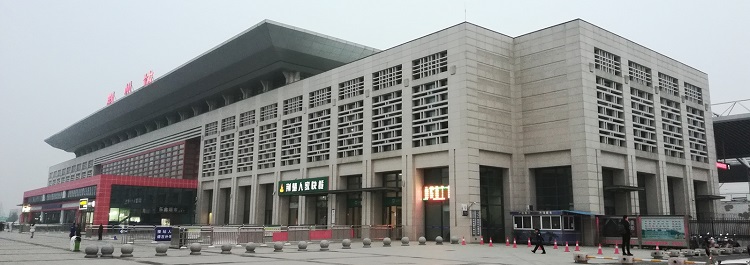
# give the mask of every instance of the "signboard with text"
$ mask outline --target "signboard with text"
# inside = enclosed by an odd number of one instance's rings
[[[170,227],[157,227],[156,226],[154,235],[155,235],[154,241],[171,241],[172,237],[172,228]]]
[[[286,181],[279,181],[279,196],[290,196],[297,195],[314,194],[328,191],[328,177],[321,177],[317,178],[313,178],[301,179]]]
[[[425,201],[444,201],[448,199],[449,199],[449,186],[425,186],[424,188],[423,199]]]
[[[641,237],[645,245],[654,245],[657,243],[648,243],[652,241],[657,242],[663,242],[659,244],[661,245],[682,246],[686,244],[686,228],[685,217],[681,216],[643,216],[641,219]]]

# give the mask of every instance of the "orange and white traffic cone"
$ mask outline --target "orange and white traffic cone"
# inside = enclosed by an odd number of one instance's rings
[[[554,240],[553,250],[554,249],[558,249],[558,245],[556,240]]]
[[[574,251],[580,251],[579,243],[580,242],[576,241],[576,245]]]
[[[614,249],[614,254],[620,254],[619,248],[617,244],[615,244]]]
[[[598,250],[597,254],[599,255],[603,255],[603,253],[602,249],[601,244],[599,244],[598,249]]]
[[[511,245],[510,244],[508,237],[506,237],[506,242],[505,240],[506,244],[506,247]]]
[[[657,243],[656,246],[655,250],[660,250],[659,247],[659,246]]]
[[[493,243],[492,238],[490,238],[489,243],[489,247],[493,247]]]
[[[462,241],[461,245],[466,245],[466,242],[464,237],[462,235]]]
[[[479,241],[480,239],[480,245],[484,245],[483,237],[481,235]]]
[[[530,248],[531,246],[531,242],[529,237],[527,240],[527,247]]]
[[[567,243],[566,241],[565,246],[564,252],[570,252],[568,244],[568,241]]]
[[[514,237],[513,246],[511,247],[516,248],[517,248],[516,240]]]

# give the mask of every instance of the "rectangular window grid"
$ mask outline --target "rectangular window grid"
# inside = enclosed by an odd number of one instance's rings
[[[635,149],[653,153],[658,153],[657,149],[655,119],[654,109],[653,94],[645,91],[640,90],[635,88],[631,88],[631,103],[634,139],[634,145]]]
[[[235,129],[236,128],[235,117],[236,116],[233,116],[229,117],[222,119],[221,124],[221,131],[223,132]]]
[[[260,126],[259,131],[259,140],[258,163],[258,168],[261,169],[271,168],[275,167],[276,149],[277,123],[271,123],[266,125]]]
[[[239,127],[242,127],[251,125],[255,124],[255,110],[251,110],[246,112],[240,113],[240,116]]]
[[[288,99],[284,100],[283,105],[284,109],[283,110],[283,115],[286,115],[301,111],[302,111],[302,104],[303,100],[301,95]]]
[[[389,87],[395,86],[396,85],[400,85],[402,82],[402,65],[399,65],[379,71],[372,74],[373,78],[373,91],[375,91]]]
[[[274,103],[263,107],[261,107],[260,112],[260,122],[276,118],[277,116],[277,103]]]
[[[680,97],[679,96],[679,94],[678,79],[662,73],[658,73],[659,83],[659,87],[660,91],[666,92],[667,94]]]
[[[403,149],[402,148],[402,91],[398,90],[393,92],[373,97],[372,115],[372,152],[376,153]]]
[[[223,135],[220,137],[219,150],[219,157],[218,174],[220,175],[231,174],[233,171],[234,154],[234,150],[235,142],[234,144],[235,136],[234,132],[229,134]]]
[[[631,82],[633,82],[650,87],[652,86],[652,78],[651,69],[642,65],[636,63],[629,60],[629,78]]]
[[[683,132],[680,113],[680,103],[663,98],[660,99],[661,105],[661,111],[663,135],[663,146],[665,151],[665,155],[672,156],[670,157],[684,158],[684,152],[682,136]]]
[[[358,96],[364,94],[364,77],[359,77],[354,79],[343,82],[339,84],[339,99],[341,100]]]
[[[218,133],[218,121],[214,121],[216,122],[212,122],[205,125],[205,136],[208,136],[213,135]]]
[[[624,147],[626,146],[623,98],[622,84],[598,76],[596,77],[597,87],[597,101],[598,109],[599,131],[600,142],[606,144]]]
[[[331,118],[331,109],[325,109],[308,114],[308,128],[307,157],[307,161],[310,162],[324,161],[330,159]]]
[[[684,84],[685,90],[685,95],[687,100],[698,103],[698,104],[702,104],[702,89],[689,83],[685,82]]]
[[[309,93],[309,108],[313,108],[331,103],[331,87],[327,87],[325,88],[319,89]]]
[[[690,148],[690,152],[691,160],[699,162],[708,163],[708,156],[706,134],[705,128],[704,111],[686,105],[688,127],[688,140]]]
[[[293,118],[284,120],[282,127],[282,138],[281,161],[281,165],[284,166],[292,165],[300,163],[301,147],[302,123],[302,117],[300,116]]]
[[[443,79],[436,81],[416,86],[412,88],[412,100],[413,106],[412,113],[413,147],[417,147],[440,144],[448,142],[448,94],[447,79]]]
[[[612,53],[603,50],[595,47],[595,68],[603,71],[609,73],[619,76],[621,76],[621,64],[620,57]]]
[[[338,121],[338,137],[337,141],[338,145],[338,157],[341,158],[362,155],[363,151],[363,101],[356,101],[351,103],[339,106]]]
[[[447,63],[447,51],[443,51],[438,53],[437,53],[417,59],[412,61],[412,69],[413,79],[415,80],[440,73],[442,72],[446,72],[448,68]]]
[[[205,139],[203,142],[202,173],[202,177],[210,177],[215,175],[216,162],[216,158],[217,146],[216,148],[217,141],[216,137],[209,139]]]
[[[239,131],[238,136],[237,163],[237,172],[245,172],[253,170],[254,138],[254,128]]]
[[[102,163],[102,174],[117,175],[154,177],[185,178],[194,178],[195,173],[192,169],[188,171],[185,167],[185,145],[182,144],[174,146],[156,149],[140,154],[113,161]],[[82,173],[80,177],[85,177],[89,173]]]

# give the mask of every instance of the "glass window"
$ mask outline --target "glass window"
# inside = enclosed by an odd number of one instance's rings
[[[552,217],[550,216],[542,216],[541,219],[541,229],[552,229],[552,227],[551,223]]]
[[[561,229],[561,218],[560,216],[556,216],[552,218],[551,219],[551,225],[552,229],[558,230]]]
[[[522,217],[523,221],[523,227],[521,228],[530,229],[532,228],[532,218],[529,216],[524,216]]]

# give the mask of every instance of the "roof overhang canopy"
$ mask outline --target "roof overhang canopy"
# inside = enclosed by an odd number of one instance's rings
[[[737,114],[739,115],[734,115],[718,117],[714,117],[713,120],[714,135],[716,146],[717,160],[737,158],[745,158],[750,157],[750,114]]]
[[[260,80],[274,72],[285,70],[316,74],[329,70],[376,53],[376,49],[266,20],[245,31],[157,79],[146,87],[141,88],[79,121],[45,140],[49,145],[69,152],[73,152],[89,144],[161,116],[183,109],[189,109],[190,105],[251,81]]]

